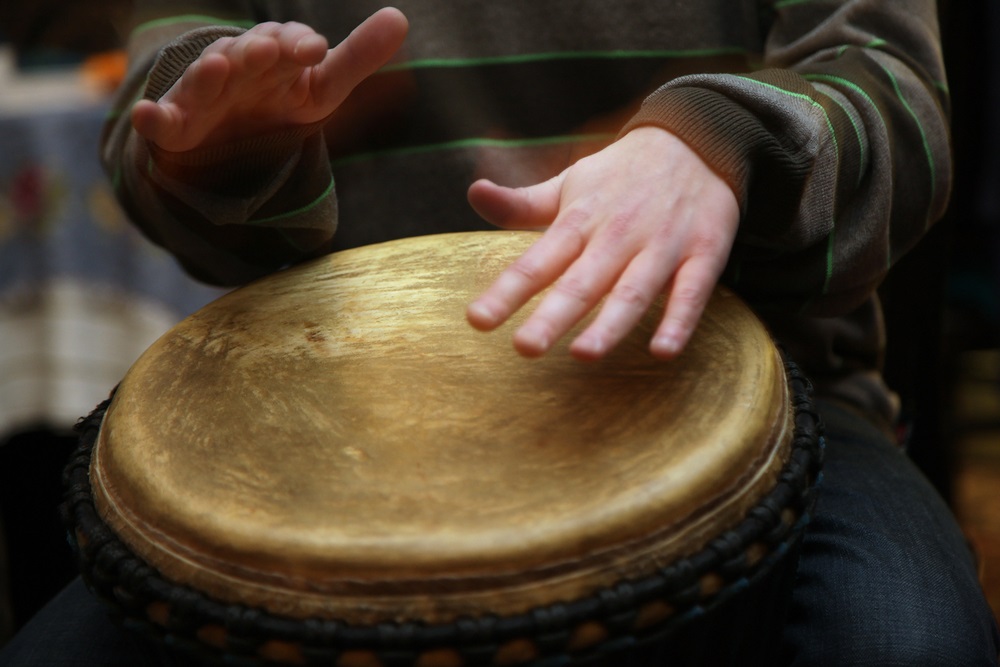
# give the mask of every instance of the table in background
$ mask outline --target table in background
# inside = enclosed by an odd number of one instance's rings
[[[0,644],[18,619],[17,586],[46,595],[44,561],[52,550],[66,549],[56,513],[62,452],[55,449],[72,440],[69,432],[74,423],[107,396],[141,352],[172,325],[223,292],[190,280],[167,253],[149,243],[124,217],[98,161],[99,138],[109,101],[85,89],[74,72],[53,72],[14,81],[0,73]],[[9,568],[14,597],[6,594],[4,576]],[[23,434],[52,433],[51,439]],[[14,600],[13,624],[7,603]],[[4,534],[10,563],[5,565]],[[43,572],[23,572],[24,565]]]
[[[146,241],[121,213],[98,162],[98,137],[106,112],[106,104],[93,102],[70,108],[45,108],[26,113],[5,114],[0,107],[0,352],[0,435],[37,422],[68,427],[105,397],[136,357],[173,323],[222,293],[189,279],[166,253]]]

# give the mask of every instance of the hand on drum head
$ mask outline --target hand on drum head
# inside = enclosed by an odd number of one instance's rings
[[[408,27],[407,19],[398,10],[387,8],[377,12],[359,26],[341,43],[329,50],[327,40],[307,26],[299,23],[262,23],[237,37],[220,39],[211,44],[159,101],[139,101],[132,110],[132,122],[138,133],[166,150],[177,152],[319,121],[330,115],[343,101],[355,86],[387,62],[403,43]]]
[[[514,335],[514,346],[522,356],[542,356],[605,297],[606,301],[594,321],[571,343],[570,352],[581,361],[602,358],[628,334],[659,295],[667,294],[667,308],[650,343],[651,354],[664,359],[676,357],[687,344],[728,259],[738,226],[739,208],[733,190],[684,143],[664,129],[641,126],[600,152],[582,159],[551,180],[526,188],[510,189],[481,179],[469,187],[469,203],[488,221],[505,228],[549,227],[545,234],[468,307],[467,318],[476,329],[491,330],[499,326],[538,293],[552,284],[552,289]]]

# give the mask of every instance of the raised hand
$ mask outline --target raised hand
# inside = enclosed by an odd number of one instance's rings
[[[142,100],[132,108],[132,122],[137,132],[165,150],[178,152],[275,131],[291,126],[309,124],[324,119],[339,106],[355,86],[387,62],[403,43],[408,29],[407,19],[398,10],[387,8],[376,13],[359,26],[342,42],[329,50],[326,39],[301,23],[266,23],[255,26],[240,36],[220,39],[208,46],[169,91],[159,101]]]
[[[539,240],[506,270],[467,308],[468,321],[479,330],[494,330],[544,288],[554,286],[514,335],[514,347],[526,357],[543,355],[606,296],[606,301],[592,323],[570,344],[570,352],[581,361],[602,358],[624,338],[660,294],[667,294],[667,308],[649,346],[653,355],[665,359],[676,357],[685,347],[726,264],[738,228],[739,206],[732,189],[681,140],[661,128],[639,127],[596,154],[582,159],[553,179],[527,188],[509,189],[484,180],[472,184],[468,194],[471,205],[485,219],[504,228],[549,227]]]

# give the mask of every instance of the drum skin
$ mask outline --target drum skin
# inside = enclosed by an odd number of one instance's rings
[[[523,314],[493,333],[475,332],[464,320],[464,307],[537,237],[529,232],[485,232],[421,237],[345,251],[292,268],[232,292],[182,322],[162,337],[136,362],[118,388],[101,426],[89,473],[99,515],[132,551],[167,579],[225,602],[240,603],[290,618],[331,618],[354,624],[415,621],[440,624],[467,616],[520,614],[542,606],[592,595],[621,581],[639,579],[697,551],[736,524],[773,487],[789,457],[793,423],[782,359],[764,327],[736,295],[718,288],[685,354],[668,363],[651,358],[646,347],[662,311],[655,306],[621,347],[599,363],[572,360],[564,341],[539,360],[517,356],[509,340]]]

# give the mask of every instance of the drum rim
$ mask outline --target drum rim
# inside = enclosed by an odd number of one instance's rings
[[[239,604],[216,601],[193,588],[169,582],[134,554],[101,519],[94,504],[89,475],[91,452],[111,396],[78,422],[79,445],[63,475],[67,490],[62,512],[84,581],[96,596],[111,604],[126,625],[204,656],[239,655],[253,659],[274,660],[276,656],[335,655],[356,651],[377,655],[449,650],[464,656],[491,654],[526,637],[551,636],[558,630],[567,640],[561,650],[548,647],[544,655],[606,650],[620,640],[652,640],[668,634],[688,617],[707,612],[769,572],[795,549],[810,518],[820,480],[824,445],[821,421],[812,404],[812,386],[795,364],[784,358],[794,426],[790,454],[774,488],[749,511],[738,525],[710,541],[702,550],[642,579],[621,583],[574,602],[552,604],[521,614],[460,619],[454,622],[430,625],[418,621],[351,626],[334,620],[287,618]],[[580,630],[590,629],[592,639],[581,643]]]

